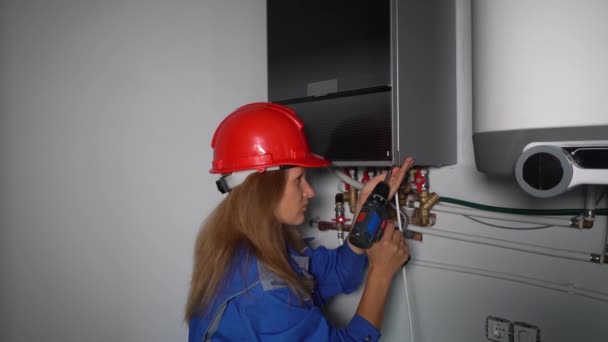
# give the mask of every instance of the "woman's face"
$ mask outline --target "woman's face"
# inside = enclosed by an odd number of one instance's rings
[[[293,167],[286,170],[286,185],[277,207],[275,210],[275,218],[281,223],[287,225],[298,225],[303,223],[305,219],[305,212],[307,209],[309,199],[313,197],[316,194],[306,179],[306,169],[301,167]]]

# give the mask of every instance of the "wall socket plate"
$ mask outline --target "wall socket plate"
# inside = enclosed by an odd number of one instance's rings
[[[512,328],[513,342],[540,342],[540,329],[537,327],[527,323],[523,322],[512,322]]]
[[[486,319],[486,336],[488,340],[498,342],[513,342],[512,338],[511,329],[511,321],[501,318],[489,316]]]

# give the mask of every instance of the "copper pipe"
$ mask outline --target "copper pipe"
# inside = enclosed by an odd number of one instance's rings
[[[319,221],[314,223],[318,224],[317,225],[317,228],[322,231],[331,230],[338,230],[338,228],[335,222],[327,221]],[[350,232],[352,226],[349,224],[343,224],[342,226],[342,230],[348,232]]]

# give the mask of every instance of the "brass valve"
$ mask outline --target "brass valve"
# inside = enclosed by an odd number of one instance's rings
[[[419,193],[420,207],[416,211],[413,218],[412,223],[418,226],[428,226],[432,225],[435,217],[434,214],[431,214],[430,211],[433,206],[439,202],[440,198],[436,193],[428,193],[428,191],[423,191]]]
[[[355,213],[358,196],[358,191],[355,187],[351,187],[350,190],[344,192],[344,201],[348,203],[350,212],[354,214]]]

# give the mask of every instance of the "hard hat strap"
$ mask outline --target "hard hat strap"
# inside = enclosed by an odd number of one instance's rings
[[[233,172],[227,175],[222,176],[219,180],[216,181],[216,185],[219,191],[223,194],[228,192],[238,185],[242,184],[249,175],[258,171],[254,169],[246,170]],[[274,166],[272,167],[267,167],[264,171],[273,171],[281,169],[279,166]]]

